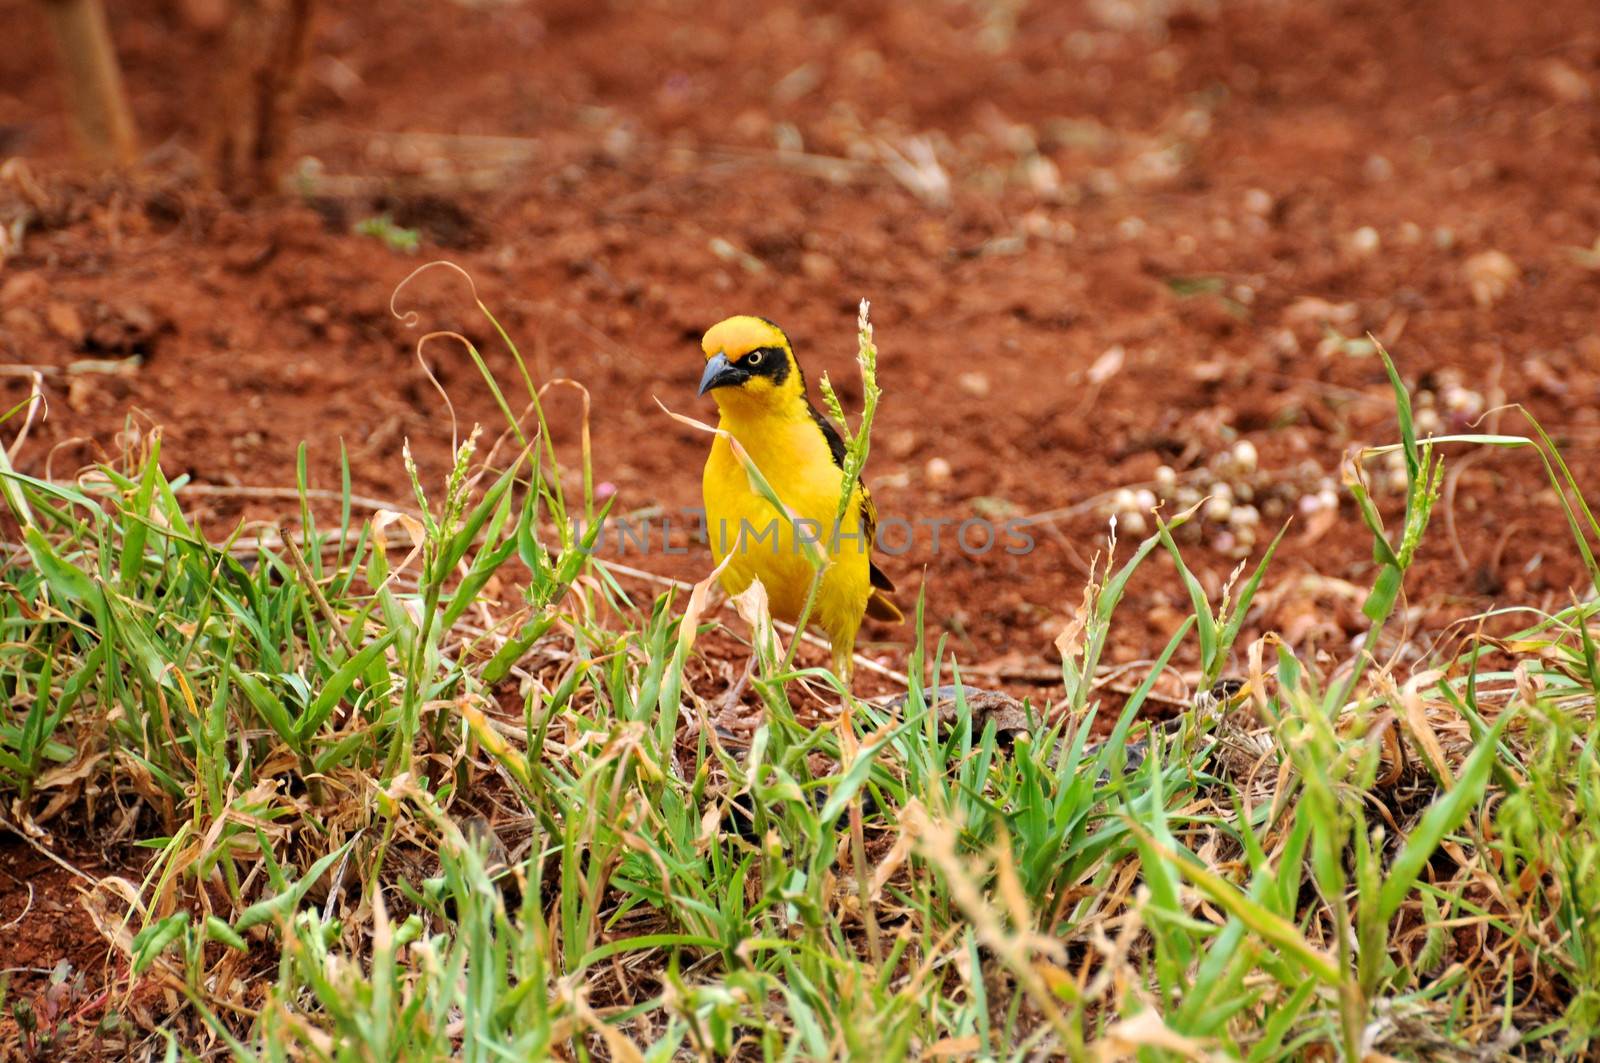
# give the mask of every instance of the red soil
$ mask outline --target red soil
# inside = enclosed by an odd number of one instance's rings
[[[1561,442],[1582,484],[1596,483],[1600,336],[1595,334],[1600,224],[1600,9],[1591,3],[1169,2],[862,4],[331,2],[319,8],[296,153],[320,161],[315,195],[232,208],[197,181],[218,43],[163,0],[113,4],[114,27],[151,163],[137,178],[99,179],[74,173],[54,62],[33,3],[0,0],[0,23],[21,28],[22,47],[0,48],[0,154],[22,157],[37,181],[0,180],[0,222],[30,213],[20,252],[0,266],[0,362],[49,367],[50,412],[21,456],[26,472],[65,475],[160,424],[166,468],[211,485],[289,485],[302,439],[318,486],[336,487],[339,441],[350,448],[358,493],[404,501],[403,439],[435,482],[447,466],[451,422],[411,353],[418,334],[389,314],[390,292],[420,262],[445,256],[463,265],[542,379],[571,376],[589,389],[597,477],[619,490],[618,512],[697,505],[705,438],[665,418],[653,400],[699,415],[697,333],[728,313],[757,312],[787,327],[814,382],[825,370],[858,403],[853,337],[857,299],[872,300],[884,391],[869,474],[881,512],[917,520],[1052,513],[1153,476],[1160,464],[1189,472],[1246,438],[1259,454],[1258,490],[1315,494],[1351,445],[1395,440],[1393,405],[1380,360],[1326,336],[1382,338],[1410,383],[1435,393],[1444,430],[1465,428],[1474,403],[1525,402]],[[1452,461],[1462,472],[1408,583],[1411,629],[1423,635],[1492,604],[1559,607],[1586,578],[1536,460],[1525,451]],[[964,663],[1047,677],[1057,666],[1052,640],[1081,598],[1088,560],[1105,549],[1106,517],[1092,504],[1038,527],[1028,554],[932,552],[927,535],[884,567],[912,595],[926,572],[929,625]],[[1297,518],[1251,624],[1346,653],[1363,626],[1353,593],[1372,577],[1371,542],[1347,500],[1335,519]],[[1130,594],[1115,657],[1151,656],[1188,608],[1164,560]],[[401,296],[429,328],[459,328],[481,345],[508,387],[516,374],[458,280],[436,271]],[[951,184],[947,206],[913,195],[879,158],[880,142],[906,154],[915,135],[933,145]],[[441,345],[428,351],[464,425],[500,421],[468,361]],[[1238,562],[1214,521],[1185,555],[1214,593]],[[415,257],[350,230],[382,209],[423,235]],[[622,558],[666,575],[698,579],[709,563],[697,544],[685,555]],[[200,500],[219,532],[240,514],[283,511],[223,497]],[[908,631],[871,625],[864,648],[902,663]],[[578,402],[558,391],[556,431],[576,464]],[[129,373],[65,373],[75,361],[142,359]],[[63,950],[42,945],[10,962],[49,965]],[[26,379],[6,377],[0,406],[26,397]],[[441,142],[425,133],[514,138]]]

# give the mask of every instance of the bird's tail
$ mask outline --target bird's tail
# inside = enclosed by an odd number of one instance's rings
[[[888,594],[880,589],[874,588],[869,597],[866,604],[866,615],[872,619],[892,623],[898,623],[904,621],[904,615],[898,606]]]
[[[869,562],[870,592],[866,607],[866,615],[876,620],[893,623],[898,623],[904,621],[904,615],[890,594],[895,590],[894,584],[877,564]]]

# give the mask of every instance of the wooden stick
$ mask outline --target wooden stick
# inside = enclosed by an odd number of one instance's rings
[[[69,102],[85,153],[93,160],[104,165],[129,165],[136,159],[137,137],[133,117],[125,94],[102,0],[42,0],[42,6],[62,58]]]
[[[234,4],[225,51],[226,59],[218,90],[219,115],[214,152],[214,173],[217,186],[233,199],[244,201],[275,192],[287,148],[298,96],[298,83],[308,50],[314,0],[239,0]]]

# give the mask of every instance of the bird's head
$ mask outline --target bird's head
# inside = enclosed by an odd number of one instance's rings
[[[757,412],[779,408],[796,401],[804,402],[805,382],[789,341],[782,329],[765,319],[752,316],[735,316],[718,323],[705,333],[702,343],[705,365],[699,387],[700,396],[710,392],[722,410],[734,408]]]

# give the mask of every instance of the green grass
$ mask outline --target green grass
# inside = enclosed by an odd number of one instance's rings
[[[0,723],[0,796],[22,829],[138,840],[154,858],[130,897],[101,899],[123,918],[122,969],[97,1027],[76,1030],[15,992],[6,1006],[28,1022],[25,1051],[131,1042],[172,1058],[404,1060],[987,1057],[1297,1059],[1311,1052],[1444,1059],[1487,1047],[1530,1057],[1588,1052],[1600,1027],[1600,669],[1590,600],[1415,665],[1301,659],[1274,636],[1236,644],[1272,551],[1220,601],[1209,600],[1170,533],[1181,513],[1103,568],[1062,639],[1062,684],[1015,742],[962,694],[952,715],[930,706],[928,691],[960,676],[946,648],[916,639],[903,705],[846,698],[832,723],[803,725],[801,683],[838,702],[839,682],[760,637],[754,686],[767,713],[748,750],[730,751],[705,727],[693,643],[716,619],[702,594],[631,598],[571,529],[599,529],[594,497],[567,498],[534,381],[517,358],[533,424],[525,425],[471,350],[509,424],[498,446],[470,435],[444,485],[423,484],[408,461],[416,508],[357,517],[346,470],[338,515],[321,521],[304,487],[293,536],[210,543],[190,524],[153,436],[143,450],[68,487],[0,469],[19,539],[0,578],[0,680],[11,697]],[[1374,540],[1369,646],[1384,639],[1437,494],[1443,443],[1415,439],[1405,389],[1393,374],[1410,487],[1398,528],[1387,528],[1354,463],[1345,478]],[[1134,571],[1171,562],[1191,595],[1191,613],[1130,697],[1107,700],[1100,662]],[[1178,653],[1199,662],[1202,688],[1229,677],[1246,681],[1244,694],[1201,699],[1176,727],[1149,731],[1139,717],[1157,677]],[[1600,530],[1547,438],[1473,437],[1449,445],[1531,447],[1544,459],[1591,577]],[[127,993],[151,986],[179,1001],[178,1035],[138,1028]],[[859,470],[869,433],[851,436]]]
[[[398,225],[390,214],[384,213],[361,220],[354,226],[353,232],[379,240],[392,250],[408,253],[414,253],[420,248],[421,234],[419,230]]]

